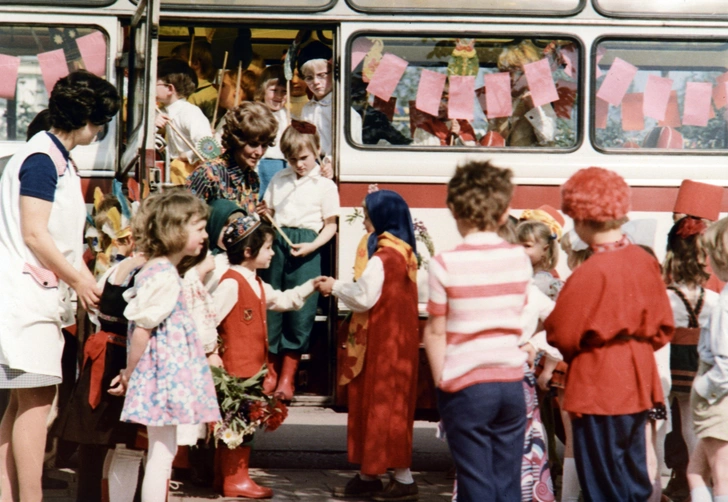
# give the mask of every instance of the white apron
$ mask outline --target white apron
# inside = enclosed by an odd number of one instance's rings
[[[64,343],[60,327],[73,324],[72,291],[50,271],[44,268],[24,243],[21,232],[19,209],[19,171],[25,159],[33,153],[47,153],[56,166],[59,177],[48,225],[49,232],[58,249],[77,270],[82,265],[83,237],[86,211],[79,177],[70,161],[65,160],[62,153],[46,132],[39,132],[10,159],[0,179],[0,363],[27,372],[61,377],[61,355]]]

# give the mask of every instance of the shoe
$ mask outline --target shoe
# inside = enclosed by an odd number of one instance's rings
[[[277,387],[273,395],[287,404],[292,400],[295,390],[295,382],[297,370],[300,361],[301,353],[287,352],[282,357],[282,368],[279,377]]]
[[[339,498],[363,498],[370,497],[375,494],[383,491],[383,482],[379,479],[369,481],[363,480],[358,473],[355,477],[348,481],[344,487],[338,487],[333,490],[333,496]]]
[[[246,446],[240,446],[234,449],[230,449],[223,445],[218,448],[220,452],[220,458],[222,470],[222,492],[224,497],[244,497],[254,499],[263,499],[272,498],[273,492],[271,489],[257,484],[250,478],[248,470],[251,448]]]
[[[687,479],[686,472],[682,469],[674,469],[670,480],[663,492],[672,502],[685,502],[690,495],[690,491]]]
[[[278,355],[269,352],[267,358],[266,366],[268,371],[264,379],[263,386],[263,393],[266,395],[272,395],[275,391],[278,381],[278,375],[281,369],[281,359]]]
[[[393,478],[392,478],[386,488],[382,491],[373,495],[371,500],[380,501],[414,501],[418,500],[418,488],[416,482],[409,484],[402,483]]]

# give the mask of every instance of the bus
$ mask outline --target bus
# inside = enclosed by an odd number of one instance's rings
[[[372,185],[400,192],[413,210],[423,265],[419,275],[421,311],[424,320],[427,295],[426,264],[433,252],[451,247],[460,240],[445,202],[445,185],[456,165],[470,159],[486,159],[513,170],[517,186],[512,203],[513,214],[543,205],[560,206],[560,185],[580,167],[599,166],[619,172],[633,189],[631,219],[646,222],[644,240],[662,258],[679,185],[686,178],[722,186],[728,185],[728,106],[728,3],[721,0],[666,1],[662,0],[522,0],[518,2],[451,0],[287,0],[279,3],[257,0],[30,0],[0,4],[0,62],[7,77],[0,86],[0,156],[10,155],[24,139],[28,122],[47,102],[48,89],[59,75],[79,67],[105,76],[123,91],[124,109],[98,142],[74,151],[89,202],[96,185],[107,191],[112,178],[130,176],[156,187],[160,180],[152,121],[157,60],[192,39],[209,41],[218,69],[228,52],[227,70],[261,60],[263,65],[279,64],[293,42],[321,41],[333,49],[333,161],[342,204],[338,235],[331,247],[330,273],[344,279],[351,278],[356,245],[363,234],[359,207]],[[345,405],[345,388],[337,386],[337,357],[343,342],[336,329],[345,312],[332,300],[322,301],[311,348],[301,364],[295,404]],[[434,409],[433,387],[423,353],[418,407]]]

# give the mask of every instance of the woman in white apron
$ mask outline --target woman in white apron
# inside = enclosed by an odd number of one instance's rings
[[[118,111],[120,104],[119,94],[113,85],[89,72],[73,72],[56,83],[49,100],[50,131],[37,133],[10,159],[0,179],[0,388],[11,388],[10,402],[0,425],[0,491],[3,500],[42,501],[41,479],[46,435],[46,421],[57,386],[61,381],[62,326],[74,324],[71,298],[72,288],[85,308],[95,306],[100,294],[95,280],[82,259],[84,226],[86,211],[78,172],[69,153],[75,146],[90,144]]]

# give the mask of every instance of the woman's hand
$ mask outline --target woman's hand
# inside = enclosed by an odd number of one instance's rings
[[[97,285],[93,278],[88,277],[81,273],[77,281],[73,284],[71,286],[77,294],[79,302],[87,312],[90,308],[96,309],[102,292]]]
[[[108,393],[115,396],[124,396],[126,392],[130,375],[127,372],[127,368],[121,370],[120,374],[114,378],[111,382],[110,387]]]
[[[313,252],[317,249],[312,243],[297,243],[299,244],[294,244],[291,248],[290,254],[295,257],[303,257],[308,255]]]

